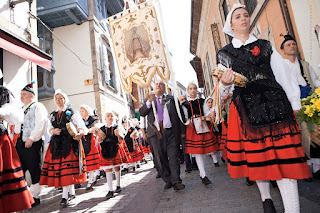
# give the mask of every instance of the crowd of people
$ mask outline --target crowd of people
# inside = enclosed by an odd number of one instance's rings
[[[276,213],[270,193],[270,180],[279,188],[286,213],[300,212],[298,188],[297,180],[302,179],[311,182],[313,178],[320,179],[320,146],[316,144],[311,145],[307,156],[302,145],[300,127],[295,115],[301,108],[301,99],[306,97],[320,85],[320,81],[314,71],[308,63],[297,58],[297,43],[292,36],[286,34],[280,48],[284,53],[285,59],[279,54],[269,41],[258,39],[249,34],[250,18],[245,6],[238,3],[234,5],[227,17],[223,31],[233,38],[231,43],[222,48],[217,54],[217,67],[225,70],[219,77],[219,96],[205,98],[199,97],[197,85],[193,83],[188,84],[186,96],[179,96],[179,105],[172,95],[165,94],[166,88],[164,83],[158,79],[154,84],[153,91],[139,110],[140,119],[120,119],[115,112],[107,111],[101,120],[88,105],[81,105],[79,112],[70,105],[67,95],[58,89],[55,93],[54,99],[57,109],[48,115],[46,108],[39,102],[34,101],[34,91],[31,83],[21,90],[22,109],[10,91],[0,85],[1,98],[0,103],[0,170],[0,212],[20,211],[39,205],[41,188],[44,185],[62,189],[61,206],[66,207],[69,201],[75,198],[75,186],[87,182],[86,189],[91,191],[101,170],[105,172],[108,188],[106,199],[110,199],[121,192],[121,172],[135,171],[146,156],[152,155],[153,162],[158,173],[157,178],[163,178],[165,190],[172,188],[177,191],[186,188],[180,177],[181,150],[187,173],[193,170],[199,171],[200,180],[205,186],[212,183],[207,174],[203,159],[207,156],[211,157],[215,167],[219,167],[219,161],[226,162],[231,178],[246,178],[247,185],[253,185],[255,181],[259,189],[265,213]],[[248,80],[245,86],[234,84],[235,78],[234,71],[240,74]],[[50,136],[49,145],[42,161],[44,135],[48,132]],[[5,122],[15,125],[13,138],[9,135]],[[24,177],[28,170],[32,180],[28,188]],[[115,176],[116,187],[113,184],[113,172]],[[312,175],[308,165],[312,165]]]

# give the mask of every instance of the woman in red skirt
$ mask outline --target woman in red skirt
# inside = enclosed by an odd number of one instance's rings
[[[121,193],[120,180],[120,167],[123,163],[127,162],[127,156],[125,151],[122,146],[119,145],[119,131],[118,127],[114,122],[114,114],[111,112],[107,112],[105,118],[106,124],[98,130],[98,141],[101,147],[100,164],[100,168],[106,170],[106,175],[109,191],[107,195],[106,194],[106,199],[110,199],[110,198],[114,197],[114,193]],[[113,180],[112,173],[112,168],[114,168],[116,180],[116,189],[114,192],[112,181]]]
[[[68,203],[68,200],[75,198],[75,193],[74,184],[79,184],[86,181],[86,172],[84,168],[82,172],[80,172],[79,161],[79,141],[83,136],[84,133],[87,129],[79,113],[75,111],[68,105],[65,104],[69,102],[67,95],[59,90],[56,90],[54,97],[57,108],[58,109],[51,113],[50,122],[48,128],[51,135],[50,144],[44,161],[40,179],[40,185],[48,185],[49,187],[53,186],[56,188],[62,187],[63,191],[62,195],[61,206],[66,207]],[[73,122],[78,128],[78,133],[76,136],[72,137],[67,130],[65,125],[70,122]]]
[[[95,183],[97,174],[96,173],[99,169],[100,168],[99,161],[100,154],[97,146],[96,145],[96,137],[93,133],[95,132],[95,126],[97,126],[99,122],[99,119],[95,118],[93,112],[93,110],[87,105],[81,105],[80,108],[80,113],[84,121],[86,126],[89,130],[89,132],[82,140],[83,145],[85,154],[86,165],[86,169],[88,173],[88,183],[86,189],[88,190],[92,189],[92,185]]]
[[[257,39],[249,34],[250,22],[249,14],[244,5],[238,4],[234,5],[227,17],[224,32],[234,37],[231,43],[222,48],[217,55],[218,67],[222,65],[227,68],[221,79],[222,84],[221,95],[233,92],[232,102],[229,113],[227,141],[228,157],[228,170],[232,178],[248,177],[252,180],[256,180],[262,199],[265,212],[276,212],[270,195],[269,180],[277,180],[286,213],[295,213],[300,212],[297,179],[305,179],[311,176],[301,144],[300,131],[294,113],[301,108],[299,87],[295,85],[290,69],[286,65],[282,58],[272,46],[269,41]],[[247,78],[248,82],[245,87],[231,86],[234,79],[233,70]]]
[[[202,183],[206,185],[211,184],[211,182],[206,175],[204,167],[203,156],[206,155],[211,155],[214,160],[215,156],[214,152],[219,151],[219,147],[217,139],[214,135],[211,129],[207,133],[197,134],[194,124],[194,119],[201,118],[204,114],[203,105],[204,107],[204,99],[197,97],[197,87],[194,83],[188,84],[187,91],[190,96],[189,102],[187,101],[183,104],[185,111],[186,117],[190,119],[190,122],[186,129],[185,148],[185,154],[192,154],[193,157],[195,157],[199,170]]]
[[[126,120],[123,123],[123,128],[125,133],[124,140],[129,151],[131,158],[127,163],[133,163],[133,171],[135,171],[136,165],[138,163],[143,159],[143,153],[140,149],[137,141],[138,133],[138,132],[133,125],[134,124],[130,121]],[[126,163],[125,167],[129,167],[128,166]]]
[[[23,113],[19,104],[16,104],[12,94],[8,89],[0,85],[0,184],[0,212],[6,213],[11,212],[22,211],[30,208],[34,201],[29,191],[25,180],[24,175],[18,155],[11,139],[6,128],[6,123],[15,124],[19,124],[23,122]]]

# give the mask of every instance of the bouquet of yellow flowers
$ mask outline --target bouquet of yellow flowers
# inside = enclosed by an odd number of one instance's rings
[[[315,129],[315,124],[318,125],[320,125],[320,87],[316,89],[314,93],[313,93],[309,96],[307,98],[303,98],[301,101],[302,105],[302,109],[297,113],[297,117],[300,123],[301,122],[306,121],[307,123],[308,128],[310,131],[314,131]]]

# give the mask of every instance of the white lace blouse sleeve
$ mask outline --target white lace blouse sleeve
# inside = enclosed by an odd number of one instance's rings
[[[278,53],[274,47],[272,47],[273,51],[273,52],[271,56],[270,64],[274,74],[276,81],[281,85],[285,92],[290,102],[293,109],[294,110],[299,110],[301,107],[300,92],[300,88],[289,67],[285,62],[281,55]]]
[[[14,98],[11,94],[10,97],[10,102],[3,105],[2,106],[0,109],[0,116],[3,117],[6,122],[13,125],[17,125],[23,123],[24,116],[23,113],[22,109],[20,105]]]
[[[84,134],[87,134],[88,132],[88,130],[83,120],[80,115],[77,111],[75,111],[71,118],[71,121],[76,125],[78,129],[80,128],[84,130]]]

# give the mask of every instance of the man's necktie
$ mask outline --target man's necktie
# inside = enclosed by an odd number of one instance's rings
[[[156,100],[157,98],[157,112],[159,121],[163,121],[163,111],[160,100],[161,97],[157,97]]]

